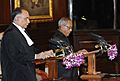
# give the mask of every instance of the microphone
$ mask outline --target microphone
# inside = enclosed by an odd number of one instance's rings
[[[88,33],[88,35],[91,35],[94,39],[98,40],[102,39],[103,40],[105,39],[101,36],[97,34],[93,33]]]
[[[106,42],[108,41],[105,41],[104,37],[101,36],[97,34],[93,33],[89,33],[90,36],[91,34],[92,38],[94,38],[99,44],[100,49],[101,47],[102,53],[107,51],[107,50],[109,46],[110,45]]]
[[[52,38],[48,41],[57,47],[57,49],[54,49],[55,55],[56,56],[65,56],[65,51],[64,53],[65,49],[64,51],[65,47],[61,44],[65,41],[60,40],[56,38],[52,39],[54,38]]]
[[[68,43],[64,41],[57,38],[52,39],[54,38],[52,38],[48,41],[51,43],[55,45],[57,45],[58,48],[63,48],[69,46],[69,44],[66,44]]]
[[[57,54],[57,56],[60,55],[64,56],[65,55],[69,53],[73,50],[73,47],[71,46],[66,42],[57,38],[52,38],[48,41],[57,47],[57,49],[55,49],[55,51],[56,53],[61,52],[64,54]]]

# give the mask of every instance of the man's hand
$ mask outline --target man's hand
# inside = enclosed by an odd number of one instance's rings
[[[53,50],[48,50],[50,51],[45,51],[38,54],[36,54],[36,59],[45,59],[50,57],[54,57],[54,53]]]
[[[81,53],[85,54],[89,52],[85,49],[83,49],[78,51],[76,52],[81,54]]]

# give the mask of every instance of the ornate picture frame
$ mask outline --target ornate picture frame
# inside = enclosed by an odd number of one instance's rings
[[[14,8],[19,7],[23,7],[29,11],[30,17],[30,21],[33,22],[46,22],[54,20],[53,19],[53,3],[52,5],[53,1],[54,0],[14,0]]]

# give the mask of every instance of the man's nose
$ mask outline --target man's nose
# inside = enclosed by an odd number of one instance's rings
[[[31,20],[27,19],[27,22],[30,23],[30,21]]]

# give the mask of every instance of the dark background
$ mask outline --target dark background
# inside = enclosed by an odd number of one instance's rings
[[[113,29],[113,21],[114,13],[113,4],[113,0],[73,0],[73,16],[74,14],[73,18],[76,19],[77,23],[77,29]],[[119,3],[120,5],[120,0],[116,0],[117,4],[116,5],[116,14],[117,12],[116,16],[117,14],[116,18],[117,16],[116,28],[119,29],[120,29],[120,7]],[[88,20],[85,21],[80,18],[83,16]],[[92,24],[92,26],[91,27],[87,25]]]

